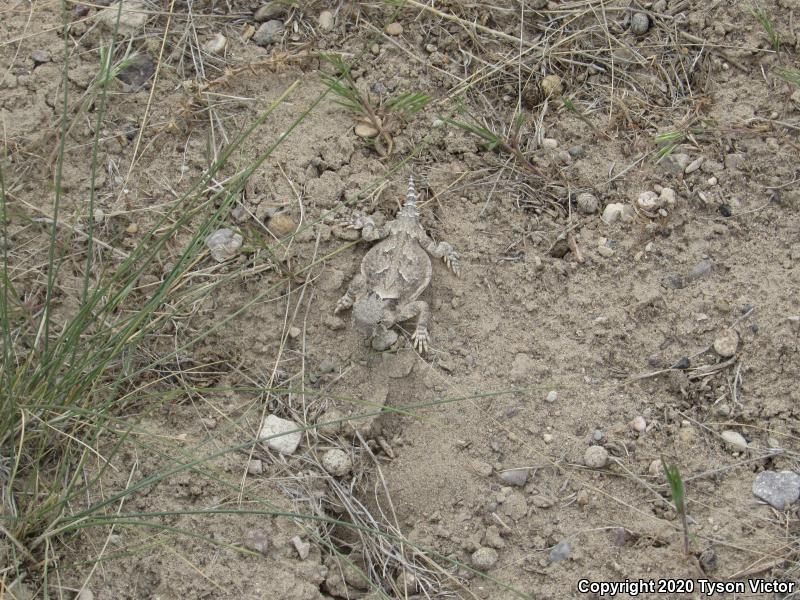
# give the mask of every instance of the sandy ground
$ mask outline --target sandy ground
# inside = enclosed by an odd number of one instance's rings
[[[124,451],[89,503],[185,459],[214,457],[133,493],[113,513],[155,513],[158,524],[190,532],[119,525],[65,540],[60,582],[66,598],[84,586],[97,598],[581,598],[578,581],[692,579],[693,592],[668,589],[659,597],[703,598],[698,581],[800,580],[797,568],[797,504],[779,512],[752,495],[758,472],[797,469],[800,257],[798,162],[799,92],[775,73],[798,63],[797,7],[791,0],[761,2],[781,44],[777,53],[746,2],[439,2],[396,9],[391,3],[303,2],[275,14],[284,27],[272,45],[254,43],[256,2],[146,2],[124,38],[144,60],[129,82],[114,83],[102,128],[97,189],[99,258],[109,269],[155,225],[165,206],[190,187],[225,147],[293,84],[290,96],[244,143],[209,188],[219,186],[263,152],[311,106],[311,112],[253,174],[224,225],[239,230],[260,261],[247,251],[220,265],[205,252],[192,267],[192,286],[226,280],[142,348],[150,359],[226,322],[162,368],[174,375],[156,384],[181,393],[153,411],[140,404],[128,414],[148,441]],[[11,0],[0,8],[0,105],[5,183],[13,209],[8,225],[16,288],[36,294],[49,231],[38,219],[51,214],[56,122],[62,111],[63,42],[57,4]],[[422,356],[413,349],[406,323],[394,348],[378,353],[335,307],[369,247],[344,225],[353,214],[370,214],[378,223],[394,218],[410,174],[417,178],[423,225],[434,239],[450,242],[461,255],[460,278],[437,261],[424,298],[431,306],[431,350]],[[391,150],[355,134],[356,118],[329,95],[318,73],[333,71],[319,53],[342,53],[377,106],[398,93],[421,92],[433,98],[424,110],[393,125]],[[99,68],[98,47],[111,37],[100,7],[71,3],[69,104],[75,112]],[[93,107],[69,131],[64,167],[62,221],[86,225]],[[256,435],[265,413],[311,425],[377,410],[382,415],[307,432],[292,455],[280,455],[262,444],[223,451]],[[505,136],[519,107],[523,121],[517,141],[531,169],[446,120],[471,121]],[[662,455],[680,468],[688,495],[690,556],[658,461]],[[71,260],[58,277],[57,315],[67,319],[79,303],[80,259]],[[174,237],[140,281],[143,299],[183,249],[192,231]],[[334,477],[321,466],[330,448],[344,449],[354,467]],[[657,163],[658,134],[683,131],[670,155]],[[628,206],[624,218],[608,224],[600,216],[615,202]],[[85,253],[85,241],[65,235],[67,256]],[[632,10],[649,16],[645,33],[631,32]],[[725,430],[744,435],[748,448],[734,448],[721,437]],[[540,82],[546,74],[560,77],[559,88],[547,97]],[[203,46],[219,33],[228,41],[221,53]],[[251,459],[261,460],[262,472],[246,472]],[[382,535],[347,526],[353,523],[374,527]],[[768,597],[749,590],[735,598]]]

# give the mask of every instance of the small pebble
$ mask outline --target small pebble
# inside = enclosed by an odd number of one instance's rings
[[[572,547],[568,540],[562,540],[555,545],[549,552],[549,559],[551,563],[557,563],[569,558],[572,552]]]
[[[291,541],[301,560],[306,560],[309,555],[311,546],[309,542],[303,540],[298,536],[294,536]]]
[[[542,437],[544,442],[548,444],[552,443],[554,439],[553,435],[548,433],[544,433]]]
[[[359,137],[367,139],[374,138],[379,134],[379,130],[372,125],[367,123],[358,123],[355,128],[355,134]]]
[[[669,206],[673,206],[676,202],[676,196],[675,191],[671,188],[666,187],[661,189],[659,197],[661,207],[665,205]]]
[[[302,333],[301,329],[295,326],[293,326],[289,328],[288,332],[288,336],[293,339],[297,339],[301,334]]]
[[[713,347],[714,351],[722,358],[729,358],[735,355],[737,351],[739,342],[739,337],[738,332],[734,329],[727,329],[714,340]]]
[[[658,13],[664,13],[667,8],[667,4],[666,0],[657,0],[653,3],[652,8],[653,12]]]
[[[636,35],[642,35],[646,34],[650,27],[650,20],[648,14],[641,12],[636,12],[631,16],[630,29]]]
[[[576,160],[585,157],[585,152],[583,147],[579,145],[569,147],[568,151],[571,156]]]
[[[553,403],[557,401],[558,397],[558,394],[556,390],[553,390],[549,391],[546,397],[546,401],[549,403]]]
[[[398,339],[398,335],[393,329],[386,329],[372,337],[371,345],[372,349],[378,352],[382,352],[392,347]]]
[[[94,600],[95,596],[91,590],[87,588],[83,588],[77,595],[74,600]]]
[[[630,423],[630,427],[635,431],[639,433],[645,432],[646,428],[646,421],[644,417],[640,415],[635,416]]]
[[[393,22],[386,26],[385,30],[388,35],[395,36],[400,36],[403,32],[403,27],[401,23],[397,22]]]
[[[257,552],[266,556],[269,548],[269,541],[266,535],[262,532],[258,530],[251,530],[245,535],[244,546],[249,549]]]
[[[287,7],[286,3],[280,0],[274,0],[267,3],[258,8],[254,13],[254,21],[261,22],[276,18],[285,14]]]
[[[334,17],[333,13],[329,10],[323,10],[319,15],[318,19],[318,23],[320,28],[323,32],[327,32],[331,31],[334,27]]]
[[[289,212],[280,212],[273,215],[270,219],[267,225],[268,230],[277,238],[280,239],[296,231],[297,227],[297,224]]]
[[[325,453],[322,460],[322,464],[326,471],[330,474],[337,477],[342,477],[348,474],[352,468],[352,461],[349,454],[340,449],[331,449]]]
[[[253,459],[249,461],[247,468],[247,472],[252,475],[262,474],[263,470],[263,462],[259,459]]]
[[[640,192],[636,202],[638,207],[642,209],[642,210],[651,211],[657,210],[660,206],[660,198],[655,192],[649,191]]]
[[[257,45],[264,46],[270,45],[275,43],[279,40],[283,33],[284,27],[283,22],[278,20],[269,20],[262,24],[258,29],[253,36],[253,40]]]
[[[611,224],[618,220],[627,223],[631,222],[635,219],[635,214],[632,207],[623,203],[611,203],[606,206],[601,217],[606,224]]]
[[[131,235],[138,233],[139,228],[138,224],[134,222],[129,224],[126,229],[126,233],[130,234]]]
[[[499,476],[502,481],[510,485],[520,487],[524,486],[528,478],[528,469],[522,468],[512,469],[503,471],[499,473]]]
[[[98,207],[93,210],[93,219],[96,224],[100,224],[104,222],[106,217],[105,213],[102,208]]]
[[[676,174],[683,174],[685,169],[689,164],[691,160],[688,154],[682,153],[673,153],[662,159],[661,164],[666,168]]]
[[[472,565],[476,568],[484,571],[490,569],[496,564],[499,557],[497,552],[494,548],[486,547],[479,548],[472,554],[471,559]]]
[[[715,176],[711,176],[707,181],[708,185],[713,186],[717,185],[718,181],[717,177]]]
[[[730,205],[724,203],[719,206],[718,210],[721,216],[727,218],[731,216],[732,216],[732,211]]]
[[[652,476],[657,477],[663,475],[663,468],[662,463],[660,459],[654,459],[650,464],[648,468],[648,473]]]
[[[375,43],[370,48],[370,50],[372,54],[377,56],[380,52],[381,48],[379,44]]]
[[[791,471],[762,471],[757,475],[752,488],[753,494],[765,501],[778,510],[785,510],[792,504],[797,501],[800,496],[800,475]]]
[[[584,455],[584,464],[588,467],[594,469],[599,469],[604,467],[607,465],[609,456],[608,452],[603,446],[590,446],[586,451]]]
[[[281,418],[270,414],[266,418],[262,427],[259,433],[259,439],[265,439],[268,447],[283,454],[291,454],[296,450],[300,443],[302,438],[302,431],[293,431],[301,427],[293,421]]]
[[[706,157],[700,156],[689,164],[686,167],[684,171],[686,174],[690,174],[699,169],[703,163]]]
[[[216,33],[212,38],[205,42],[203,48],[207,53],[212,54],[222,54],[227,46],[227,38],[220,33]]]
[[[596,196],[590,193],[589,192],[579,193],[576,199],[578,209],[584,214],[593,214],[597,212],[599,208],[599,201]]]
[[[561,94],[563,87],[561,78],[559,76],[550,74],[544,77],[540,83],[540,87],[546,96]]]
[[[227,228],[223,228],[216,231],[205,238],[204,242],[214,260],[221,263],[237,255],[242,245],[243,237],[239,234]]]
[[[557,154],[557,158],[561,164],[566,165],[570,165],[572,162],[572,157],[568,151],[559,151]]]
[[[578,505],[584,507],[588,505],[590,501],[590,497],[588,492],[586,489],[582,489],[577,492],[576,497],[576,501]]]
[[[748,444],[745,438],[738,432],[731,430],[726,430],[721,433],[721,437],[729,448],[737,452],[743,452],[747,450]]]
[[[558,141],[553,138],[544,138],[542,141],[542,148],[549,150],[555,150],[558,146]]]

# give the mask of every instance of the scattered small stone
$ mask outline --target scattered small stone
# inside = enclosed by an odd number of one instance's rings
[[[126,233],[133,235],[137,233],[138,233],[139,227],[137,223],[133,222],[128,225],[126,229]]]
[[[568,540],[562,540],[552,547],[549,553],[549,559],[551,563],[557,563],[569,558],[572,552],[572,547]]]
[[[683,370],[688,369],[691,365],[690,358],[683,356],[670,368],[674,369]]]
[[[667,4],[666,0],[657,0],[653,3],[652,8],[653,12],[658,13],[664,13],[667,8]]]
[[[713,548],[708,548],[702,552],[699,558],[699,561],[704,573],[710,573],[716,570],[718,562],[717,560],[717,556]]]
[[[592,438],[595,442],[599,443],[603,441],[604,437],[603,431],[599,430],[595,430],[593,433]]]
[[[270,20],[263,23],[258,29],[253,36],[253,40],[257,45],[264,46],[272,45],[278,41],[282,35],[284,28],[283,22],[278,20]]]
[[[732,211],[730,206],[726,203],[723,203],[719,205],[718,210],[721,216],[727,218],[732,216]]]
[[[346,327],[346,323],[344,319],[335,315],[326,315],[324,319],[324,323],[326,327],[333,331],[338,331],[343,329]]]
[[[606,224],[611,224],[618,220],[628,224],[633,221],[636,216],[632,207],[623,203],[610,203],[605,208],[603,212],[602,219]]]
[[[320,29],[324,32],[328,32],[333,29],[335,24],[334,19],[333,13],[329,10],[325,10],[320,13],[318,18],[318,22]]]
[[[800,475],[791,471],[762,471],[757,475],[753,485],[753,494],[765,501],[778,510],[785,510],[792,504],[797,501],[800,496]]]
[[[800,332],[800,315],[792,315],[787,317],[787,321],[791,329],[795,332]]]
[[[256,10],[253,17],[256,22],[262,22],[282,16],[287,12],[287,3],[282,0],[274,0],[263,5]]]
[[[340,449],[331,449],[325,453],[322,460],[322,464],[326,471],[330,474],[337,477],[342,477],[348,474],[352,468],[352,461],[349,454]]]
[[[553,442],[554,438],[553,434],[546,433],[542,436],[544,443],[549,444]]]
[[[569,147],[568,151],[572,158],[576,160],[585,157],[585,151],[583,147],[579,145]]]
[[[646,431],[646,421],[644,417],[640,415],[636,415],[630,423],[631,430],[632,429],[638,433],[642,433]]]
[[[542,148],[549,150],[555,150],[558,146],[558,141],[553,138],[544,138],[542,141]]]
[[[713,347],[714,351],[722,358],[729,358],[735,355],[738,348],[739,340],[738,332],[734,329],[727,329],[714,340]]]
[[[369,123],[365,123],[361,122],[363,123],[358,123],[355,127],[355,134],[359,137],[367,139],[374,138],[379,134],[379,130]]]
[[[716,173],[720,172],[725,168],[723,164],[718,161],[713,160],[705,160],[702,166],[702,171],[709,174],[712,173]]]
[[[217,33],[203,45],[203,49],[207,52],[211,54],[222,54],[227,46],[227,39],[222,33]]]
[[[372,54],[377,56],[380,52],[381,48],[379,44],[375,43],[370,48],[370,50]]]
[[[494,548],[486,547],[480,547],[471,556],[472,565],[476,568],[484,571],[492,568],[496,564],[499,557],[498,553]]]
[[[557,154],[557,158],[561,164],[565,165],[570,165],[572,162],[572,157],[568,151],[559,151]]]
[[[269,546],[269,541],[266,535],[262,532],[258,530],[251,530],[245,535],[244,546],[265,556],[268,552]]]
[[[708,185],[713,186],[717,185],[718,181],[718,178],[715,176],[711,176],[707,181]]]
[[[386,26],[385,30],[388,35],[395,36],[400,36],[403,32],[403,27],[401,23],[397,22],[393,22]]]
[[[263,462],[259,459],[251,459],[248,464],[247,469],[248,474],[255,475],[263,473]]]
[[[96,207],[93,212],[93,219],[96,224],[100,224],[104,222],[106,217],[104,210],[100,207]]]
[[[144,26],[151,11],[144,2],[137,0],[121,2],[121,0],[110,5],[98,13],[98,21],[108,29],[113,31],[116,25],[119,8],[119,4],[122,3],[122,7],[119,17],[118,33],[124,36],[135,34]]]
[[[740,168],[745,162],[746,158],[744,154],[740,153],[729,153],[724,158],[724,165],[725,169],[732,170],[736,170]]]
[[[745,438],[738,432],[731,430],[726,430],[721,433],[721,437],[729,448],[737,452],[743,452],[747,450],[748,444]]]
[[[688,154],[682,153],[672,153],[662,159],[661,164],[670,171],[676,174],[682,174],[687,166],[688,166],[691,160]]]
[[[524,468],[519,468],[515,469],[511,469],[500,472],[499,476],[502,481],[510,485],[520,487],[524,486],[526,484],[528,477],[528,469]]]
[[[50,62],[51,58],[48,52],[40,49],[36,49],[31,53],[30,57],[34,64],[34,66],[38,66],[45,63]]]
[[[590,501],[590,497],[588,492],[586,489],[582,489],[577,492],[576,497],[576,501],[578,505],[584,507],[588,505]]]
[[[609,454],[605,447],[595,445],[588,447],[584,455],[584,464],[588,467],[594,469],[600,469],[606,466],[608,462]]]
[[[535,362],[529,354],[523,353],[517,353],[514,358],[509,375],[512,382],[515,383],[522,383],[529,379],[536,366]]]
[[[640,193],[636,202],[639,208],[646,211],[652,211],[657,210],[660,206],[660,200],[659,195],[652,191],[645,191]]]
[[[398,338],[398,334],[392,329],[384,329],[372,338],[371,345],[372,349],[378,352],[386,351],[394,345]]]
[[[287,332],[290,339],[297,339],[301,334],[302,332],[300,328],[295,326],[291,326]]]
[[[259,439],[266,440],[267,446],[271,449],[287,455],[294,453],[299,445],[302,438],[302,431],[293,431],[301,428],[298,424],[293,421],[280,418],[274,415],[268,415],[259,433]]]
[[[561,78],[557,75],[551,74],[544,77],[540,82],[540,86],[545,95],[549,96],[552,95],[558,95],[562,93],[563,87]]]
[[[671,188],[666,187],[661,190],[659,197],[661,207],[665,205],[669,206],[673,206],[676,202],[676,196],[675,191]]]
[[[280,212],[273,215],[270,219],[267,226],[268,229],[276,238],[281,239],[294,232],[297,230],[297,224],[292,216],[287,212]]]
[[[636,12],[631,16],[630,27],[632,33],[640,36],[646,34],[650,27],[650,20],[648,14],[641,12]]]
[[[543,509],[551,508],[556,502],[550,497],[542,494],[536,494],[531,498],[531,502],[535,507]]]
[[[593,214],[597,212],[599,208],[599,201],[596,196],[587,192],[578,194],[576,201],[578,209],[584,214]]]
[[[294,547],[297,552],[300,559],[305,560],[308,558],[310,551],[311,544],[298,536],[294,536],[291,540]]]
[[[652,476],[656,477],[663,476],[663,467],[660,459],[654,459],[650,464],[648,468],[648,473]]]
[[[558,393],[556,390],[552,390],[550,391],[549,391],[545,399],[547,403],[553,403],[557,401],[558,397]]]
[[[690,174],[699,169],[703,163],[706,157],[700,156],[689,164],[686,167],[684,171],[686,174]]]

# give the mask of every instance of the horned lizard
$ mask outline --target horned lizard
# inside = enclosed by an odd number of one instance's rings
[[[396,339],[397,335],[389,330],[396,324],[417,317],[416,328],[412,335],[413,344],[421,353],[427,353],[430,338],[428,330],[429,308],[427,303],[417,299],[430,283],[432,271],[430,256],[443,259],[449,269],[459,275],[459,257],[451,245],[445,242],[435,243],[426,233],[419,221],[416,192],[411,176],[406,199],[396,218],[379,229],[371,218],[362,216],[354,220],[352,226],[361,230],[363,239],[367,241],[381,241],[370,249],[362,260],[360,273],[354,277],[345,294],[337,303],[334,313],[353,307],[353,321],[358,328],[372,337],[373,344],[380,339]]]

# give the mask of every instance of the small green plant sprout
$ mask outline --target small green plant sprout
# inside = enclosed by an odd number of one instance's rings
[[[685,487],[679,470],[677,465],[667,463],[662,454],[661,459],[662,466],[672,495],[674,508],[680,517],[683,531],[684,545],[684,554],[688,556],[689,552],[689,542]]]
[[[774,51],[778,52],[780,49],[780,38],[775,28],[766,11],[761,6],[751,6],[750,11],[753,16],[761,25],[765,31],[769,40],[770,44]]]
[[[677,130],[669,131],[655,136],[654,141],[659,148],[656,154],[656,163],[658,163],[673,152],[687,137],[685,132]]]
[[[404,93],[388,99],[375,102],[369,92],[360,90],[351,74],[351,67],[336,55],[324,55],[324,59],[332,65],[338,75],[321,73],[322,82],[336,95],[335,101],[357,115],[356,134],[365,139],[374,139],[374,147],[379,154],[385,157],[391,155],[393,148],[392,134],[405,122],[427,105],[431,99],[428,95],[418,92]]]

